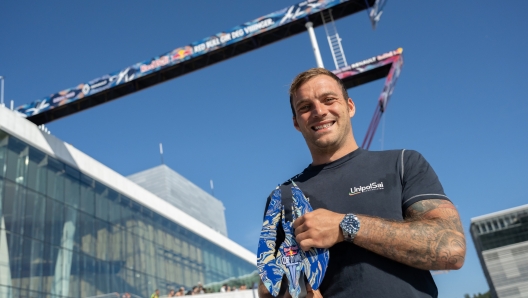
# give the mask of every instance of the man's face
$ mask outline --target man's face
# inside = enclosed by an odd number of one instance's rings
[[[330,152],[340,148],[352,134],[350,119],[355,114],[355,108],[354,104],[350,98],[344,99],[340,85],[330,77],[326,75],[318,75],[305,82],[297,91],[294,95],[292,102],[296,114],[293,118],[294,127],[301,132],[311,150],[316,150],[319,152]]]

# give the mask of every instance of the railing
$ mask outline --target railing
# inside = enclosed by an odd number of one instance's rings
[[[200,294],[194,296],[200,296],[200,298],[258,298],[258,294],[257,289],[250,289],[246,290],[240,290],[227,292],[223,292]],[[144,298],[133,294],[125,293],[120,293],[114,292],[116,293],[111,293],[94,296],[86,297],[87,298]],[[169,295],[163,295],[158,298],[169,298]]]
[[[257,289],[249,289],[247,290],[242,290],[226,292],[209,293],[196,295],[194,296],[199,296],[201,298],[258,298],[258,296]],[[163,296],[158,297],[160,298],[167,298],[170,296],[165,295]]]
[[[115,293],[111,293],[94,296],[86,297],[87,298],[143,298],[141,297],[133,294],[125,293],[121,293],[113,292]]]

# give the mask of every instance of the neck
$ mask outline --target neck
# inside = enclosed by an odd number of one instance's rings
[[[332,150],[327,150],[320,148],[310,148],[311,155],[313,160],[312,162],[312,166],[330,163],[341,158],[350,153],[358,149],[358,146],[354,139],[352,139],[344,145]]]

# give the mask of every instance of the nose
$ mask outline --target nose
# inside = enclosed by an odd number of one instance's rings
[[[327,106],[324,104],[318,101],[315,101],[315,102],[313,105],[312,115],[315,117],[322,118],[324,118],[327,114],[328,113]]]

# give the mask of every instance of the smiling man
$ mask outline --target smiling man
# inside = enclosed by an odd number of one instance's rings
[[[426,160],[418,152],[410,150],[396,150],[373,152],[359,148],[353,135],[351,120],[355,113],[355,106],[341,81],[331,72],[321,68],[314,68],[299,74],[294,80],[290,88],[290,102],[293,114],[293,125],[303,135],[312,157],[312,163],[300,173],[281,186],[283,204],[286,208],[286,218],[291,221],[291,180],[295,182],[309,199],[314,211],[299,218],[294,222],[296,240],[303,250],[313,247],[330,249],[330,262],[319,291],[308,295],[330,297],[438,297],[438,292],[429,270],[456,270],[463,266],[466,251],[465,238],[457,210],[445,194],[436,174]],[[259,289],[259,297],[269,297],[269,293],[261,282]],[[277,235],[279,244],[285,235]]]

